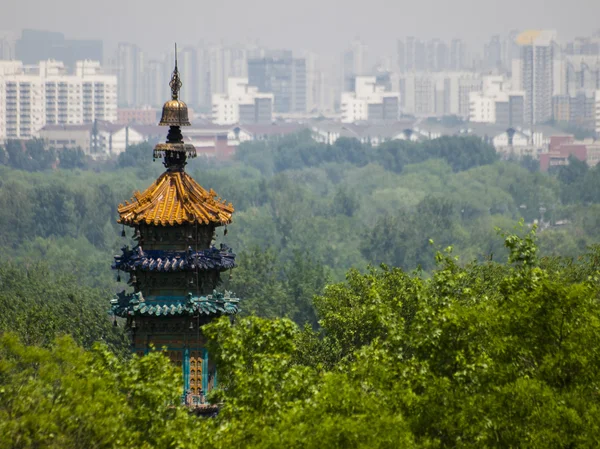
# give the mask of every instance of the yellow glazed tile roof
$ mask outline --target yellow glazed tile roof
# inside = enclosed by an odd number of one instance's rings
[[[130,226],[141,224],[166,225],[189,224],[193,223],[223,225],[231,223],[231,216],[234,210],[232,205],[219,198],[213,190],[207,191],[185,172],[167,171],[160,176],[151,186],[142,193],[136,191],[130,202],[119,205],[118,210],[120,217],[118,222]]]

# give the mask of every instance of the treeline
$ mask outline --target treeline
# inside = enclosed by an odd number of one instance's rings
[[[64,147],[59,149],[48,147],[42,139],[19,140],[8,139],[5,144],[0,145],[0,164],[16,169],[33,172],[59,168],[69,170],[75,169],[90,170],[110,170],[135,166],[147,168],[152,160],[152,150],[148,144],[131,145],[126,151],[115,156],[97,161],[87,155],[81,147],[71,148]]]
[[[64,273],[58,274],[49,269],[52,259],[42,262],[24,265],[5,263],[0,265],[0,335],[7,332],[16,334],[24,344],[47,347],[52,345],[58,336],[69,334],[77,344],[89,349],[97,342],[102,342],[115,353],[125,357],[128,346],[128,337],[122,328],[115,327],[107,318],[107,298],[110,292],[88,287],[75,276]]]
[[[340,137],[332,146],[314,141],[311,136],[311,131],[307,130],[297,134],[266,142],[244,144],[235,155],[237,159],[266,172],[279,172],[320,166],[326,163],[342,164],[347,163],[361,167],[369,163],[376,163],[399,174],[406,165],[419,163],[431,159],[443,159],[455,171],[461,171],[478,166],[490,164],[499,159],[493,147],[479,138],[471,136],[465,137],[445,136],[437,139],[418,142],[403,140],[387,141],[373,148],[370,144],[363,144],[355,138]]]
[[[436,253],[431,275],[389,267],[366,271],[349,270],[345,282],[328,285],[313,301],[319,328],[301,328],[288,319],[241,318],[232,325],[226,317],[203,328],[219,367],[219,387],[208,398],[222,408],[212,419],[196,419],[180,406],[179,382],[167,359],[157,353],[121,362],[101,344],[85,352],[68,339],[58,339],[46,349],[26,346],[10,335],[0,336],[0,447],[54,447],[63,449],[84,447],[211,448],[442,448],[596,448],[600,440],[600,399],[596,383],[600,366],[599,247],[592,248],[576,260],[540,257],[534,231],[503,234],[508,261],[458,264],[450,247]]]
[[[507,252],[495,237],[494,227],[509,227],[523,217],[527,223],[540,222],[540,247],[543,254],[575,257],[600,238],[597,220],[599,209],[600,170],[574,162],[549,174],[539,173],[529,160],[522,163],[498,161],[492,147],[472,137],[448,137],[425,142],[389,141],[375,148],[344,137],[332,145],[316,143],[307,131],[280,139],[242,144],[235,161],[219,164],[199,158],[190,161],[187,169],[200,183],[233,203],[236,210],[227,238],[221,232],[218,237],[237,251],[239,264],[228,287],[246,300],[243,310],[265,316],[283,315],[314,324],[314,312],[307,298],[321,291],[324,279],[341,280],[349,268],[384,263],[409,270],[418,267],[428,273],[433,267],[433,246],[454,245],[466,261],[504,258]],[[114,291],[122,289],[109,267],[120,246],[134,242],[120,237],[121,230],[116,223],[118,204],[130,198],[133,191],[145,189],[163,169],[159,160],[153,163],[150,143],[129,147],[116,161],[87,170],[52,169],[32,172],[0,166],[0,250],[16,264],[36,263],[39,259],[50,260],[49,270],[74,273],[84,285]],[[298,260],[307,261],[317,269],[302,294],[291,295]],[[252,270],[269,274],[251,290],[235,279],[250,279]],[[29,146],[33,154],[42,154],[34,141],[19,144],[20,151]],[[6,147],[16,149],[15,140]]]

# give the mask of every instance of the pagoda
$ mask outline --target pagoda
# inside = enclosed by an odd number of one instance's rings
[[[212,189],[207,191],[185,172],[186,160],[197,155],[193,145],[184,143],[181,127],[189,125],[187,105],[179,99],[181,84],[176,60],[170,84],[173,98],[164,105],[159,126],[169,126],[166,142],[155,145],[154,158],[162,158],[166,170],[145,192],[135,192],[132,199],[118,206],[119,220],[125,237],[125,226],[133,228],[134,247],[124,246],[120,255],[116,256],[112,268],[118,271],[117,280],[120,281],[121,272],[128,273],[132,291],[119,293],[112,301],[112,312],[115,317],[124,318],[132,338],[132,348],[135,354],[144,355],[153,347],[164,351],[181,372],[182,401],[191,406],[201,406],[206,403],[205,396],[217,383],[216,367],[207,350],[201,326],[220,316],[237,314],[239,301],[228,292],[218,292],[217,288],[221,282],[221,273],[235,267],[235,255],[225,244],[215,247],[216,229],[230,224],[234,207],[217,196]]]

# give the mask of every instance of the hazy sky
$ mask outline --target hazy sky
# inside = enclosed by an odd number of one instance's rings
[[[329,55],[338,54],[356,35],[378,54],[394,52],[396,38],[411,35],[426,38],[439,37],[443,39],[460,36],[477,51],[492,34],[503,34],[511,29],[544,28],[557,29],[560,41],[579,35],[589,35],[600,27],[600,0],[507,0],[501,1],[479,0],[416,0],[410,1],[388,0],[256,0],[252,1],[232,0],[209,1],[203,0],[98,0],[93,2],[86,0],[1,0],[0,30],[19,33],[22,28],[33,28],[64,32],[68,38],[102,38],[109,50],[120,41],[135,42],[150,53],[160,53],[171,48],[172,43],[193,44],[202,41],[224,41],[231,43],[253,39],[268,47],[307,50]]]

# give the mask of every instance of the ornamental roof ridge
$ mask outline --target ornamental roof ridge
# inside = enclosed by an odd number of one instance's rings
[[[135,191],[130,201],[119,205],[118,212],[120,216],[118,222],[125,225],[132,226],[141,224],[170,226],[196,223],[205,225],[212,224],[219,226],[231,223],[231,217],[234,210],[233,205],[220,198],[212,189],[206,190],[184,171],[173,171],[167,170],[154,183],[143,192]]]

